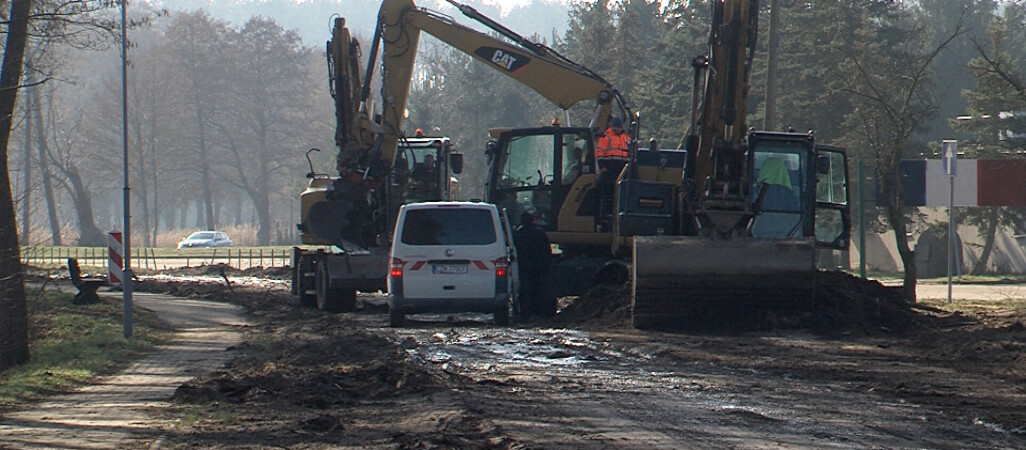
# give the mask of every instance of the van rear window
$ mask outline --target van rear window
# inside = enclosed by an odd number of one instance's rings
[[[437,209],[415,209],[407,211],[401,238],[401,242],[408,245],[486,245],[495,243],[497,239],[490,210],[477,208],[439,208]]]

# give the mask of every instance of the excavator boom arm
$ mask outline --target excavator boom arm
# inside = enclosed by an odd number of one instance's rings
[[[708,52],[694,60],[696,83],[695,104],[700,104],[699,116],[693,120],[690,139],[693,166],[687,172],[695,188],[689,192],[688,202],[694,209],[694,215],[703,228],[729,234],[743,228],[751,213],[745,199],[746,174],[745,165],[745,140],[748,130],[746,119],[751,67],[757,37],[758,0],[714,0]],[[711,209],[745,210],[743,214],[727,216],[705,214]]]
[[[604,129],[614,98],[629,112],[622,98],[612,85],[593,72],[557,56],[555,52],[542,45],[532,43],[479,14],[473,8],[453,2],[465,14],[507,36],[515,36],[516,45],[457,23],[450,17],[415,6],[412,0],[384,0],[380,9],[378,23],[383,44],[383,85],[382,126],[384,133],[380,156],[383,163],[388,166],[394,157],[409,90],[420,32],[425,32],[535,91],[562,109],[568,109],[581,101],[592,99],[597,102],[592,127]]]
[[[318,186],[307,196],[309,207],[304,207],[303,229],[331,243],[351,242],[363,247],[374,244],[384,232],[380,218],[388,216],[383,198],[389,195],[389,177],[404,177],[395,170],[399,150],[408,139],[402,130],[421,32],[425,32],[532,89],[561,108],[568,109],[582,100],[594,99],[596,103],[590,127],[596,131],[604,130],[615,101],[619,109],[618,114],[625,118],[633,117],[623,98],[612,85],[593,72],[565,58],[546,46],[533,43],[478,13],[473,8],[450,0],[460,11],[502,35],[498,38],[456,23],[452,18],[414,6],[413,0],[383,0],[380,7],[365,73],[360,83],[359,47],[340,17],[335,20],[332,37],[327,46],[330,85],[336,105],[336,143],[339,148],[337,163],[338,177],[312,179]],[[370,99],[370,92],[380,50],[381,94],[380,107],[375,108]]]

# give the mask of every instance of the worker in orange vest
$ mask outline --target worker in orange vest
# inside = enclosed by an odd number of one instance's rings
[[[598,166],[598,185],[604,193],[611,194],[616,180],[629,158],[629,137],[623,127],[623,120],[619,117],[614,117],[604,135],[596,141],[596,159]]]

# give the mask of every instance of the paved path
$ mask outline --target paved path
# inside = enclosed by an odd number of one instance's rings
[[[169,400],[177,387],[197,375],[220,367],[231,355],[226,349],[242,341],[242,327],[248,324],[241,308],[229,304],[135,292],[133,302],[138,307],[156,311],[161,318],[174,326],[176,331],[173,341],[117,375],[104,378],[97,383],[68,394],[56,396],[27,409],[6,414],[0,419],[0,449],[31,449],[148,448],[159,447],[161,440],[160,424],[155,415],[169,406]]]
[[[994,301],[1007,300],[1020,300],[1026,298],[1026,285],[1020,284],[960,284],[956,282],[952,287],[952,299],[961,299]],[[948,284],[924,283],[918,283],[916,288],[917,298],[921,300],[930,299],[948,299]]]

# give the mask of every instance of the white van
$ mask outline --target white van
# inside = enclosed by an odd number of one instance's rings
[[[402,327],[407,314],[425,313],[472,312],[493,313],[496,325],[509,324],[514,285],[513,263],[515,254],[509,222],[493,204],[473,202],[428,202],[404,205],[399,213],[393,237],[388,282],[389,325],[393,327]]]

